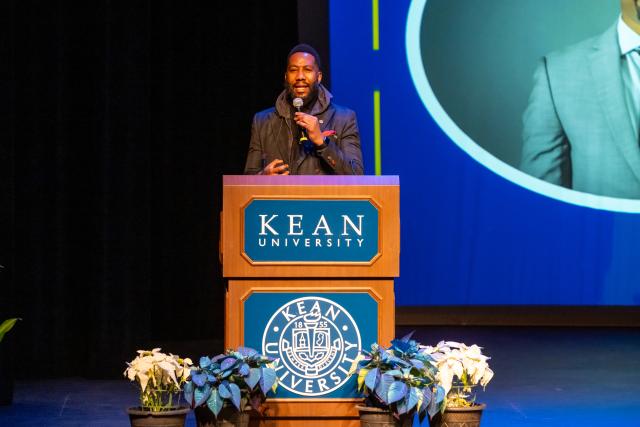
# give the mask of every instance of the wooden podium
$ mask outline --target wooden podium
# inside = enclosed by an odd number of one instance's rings
[[[225,346],[230,349],[245,344],[279,360],[278,374],[280,381],[276,394],[268,399],[260,426],[359,426],[355,404],[361,401],[356,391],[356,379],[347,375],[353,359],[362,348],[368,349],[374,341],[387,346],[395,334],[393,278],[399,275],[400,226],[399,213],[399,180],[396,176],[224,176],[223,181],[223,204],[220,249],[224,277],[228,279],[225,320]]]

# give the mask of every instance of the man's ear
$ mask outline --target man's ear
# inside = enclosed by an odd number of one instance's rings
[[[320,70],[318,73],[318,79],[317,77],[318,83],[321,83],[322,79],[322,73]],[[640,1],[640,0],[637,0],[639,1]]]

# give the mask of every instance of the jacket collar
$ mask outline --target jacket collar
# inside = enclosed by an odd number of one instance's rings
[[[329,107],[333,95],[320,83],[318,90],[318,97],[311,110],[310,115],[317,115],[326,111]],[[285,118],[290,118],[292,114],[290,105],[287,94],[287,90],[285,88],[279,95],[276,101],[275,108],[279,115]]]

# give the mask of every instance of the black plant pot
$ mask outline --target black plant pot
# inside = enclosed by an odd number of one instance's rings
[[[360,427],[412,427],[414,416],[404,416],[400,419],[396,419],[390,411],[374,407],[356,406],[359,412],[360,418]]]
[[[224,407],[216,418],[211,410],[206,406],[195,407],[195,414],[197,427],[248,427],[250,422],[250,412],[239,412],[234,409],[236,408]]]
[[[0,344],[0,406],[4,406],[11,405],[13,401],[14,383],[14,369],[10,352],[10,347],[6,345],[5,341]]]
[[[190,412],[190,408],[183,406],[171,410],[159,412],[153,412],[137,407],[127,409],[132,427],[184,427],[186,416]]]
[[[454,408],[447,408],[443,413],[439,413],[430,420],[430,427],[480,427],[482,413],[486,406],[485,404],[477,404],[470,407]]]

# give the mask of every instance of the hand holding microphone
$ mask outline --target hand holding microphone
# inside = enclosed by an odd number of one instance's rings
[[[297,110],[294,116],[294,119],[297,125],[301,127],[302,136],[301,137],[299,143],[303,142],[307,139],[317,146],[321,146],[324,141],[320,128],[319,122],[317,117],[301,112],[300,109],[303,105],[303,101],[300,97],[293,100],[293,105]]]

